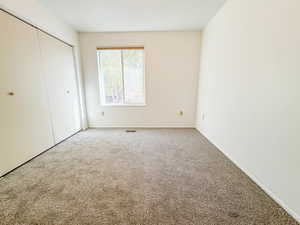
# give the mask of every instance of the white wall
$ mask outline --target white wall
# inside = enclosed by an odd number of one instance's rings
[[[203,134],[243,169],[291,213],[295,218],[300,219],[300,111],[300,25],[300,0],[228,0],[222,9],[204,30],[202,46],[202,54],[199,95],[198,128]]]
[[[80,40],[86,93],[86,97],[89,125],[92,127],[161,127],[194,127],[195,123],[197,88],[198,75],[199,71],[201,32],[130,32],[128,33],[80,33]],[[143,107],[102,107],[100,101],[96,51],[96,47],[109,46],[138,46],[142,45],[145,46],[146,68],[146,100],[147,106]],[[180,117],[177,113],[181,110],[184,110],[184,115]],[[101,112],[105,112],[105,116],[101,116]]]
[[[82,118],[82,126],[84,129],[87,125],[86,118],[86,114],[82,81],[81,73],[80,60],[79,41],[78,34],[73,28],[66,24],[62,21],[55,15],[41,4],[39,0],[0,0],[0,8],[5,10],[20,18],[44,31],[66,42],[74,47],[74,53],[75,61],[76,65],[77,77],[79,88],[80,101]]]
[[[0,7],[14,14],[32,24],[61,39],[70,44],[75,45],[78,43],[78,36],[76,31],[75,31],[69,26],[61,21],[47,9],[41,5],[40,0],[0,0]]]

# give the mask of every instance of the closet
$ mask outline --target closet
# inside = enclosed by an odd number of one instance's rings
[[[10,171],[46,150],[80,130],[79,109],[73,54],[71,47],[47,34],[40,31],[34,27],[0,10],[0,26],[1,30],[0,41],[0,176]]]
[[[80,129],[80,124],[78,99],[75,72],[75,67],[73,57],[73,51],[71,47],[59,41],[40,31],[39,32],[39,36],[41,51],[43,69],[43,73],[47,90],[53,129],[55,143],[58,143],[76,132]]]

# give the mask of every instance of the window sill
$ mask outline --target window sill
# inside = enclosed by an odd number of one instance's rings
[[[144,107],[148,105],[145,104],[101,104],[101,107]]]

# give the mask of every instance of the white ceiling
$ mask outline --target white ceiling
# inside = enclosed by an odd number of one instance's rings
[[[74,27],[76,30],[84,32],[97,32],[120,31],[152,31],[195,30],[201,30],[216,13],[226,0],[40,0],[42,4],[53,11],[67,23]]]

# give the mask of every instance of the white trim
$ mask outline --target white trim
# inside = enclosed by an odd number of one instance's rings
[[[49,30],[44,26],[38,25],[38,24],[34,22],[26,16],[24,16],[18,12],[14,10],[12,10],[1,3],[0,4],[0,10],[4,11],[4,12],[9,14],[19,20],[29,25],[30,26],[34,27],[36,29],[40,30],[40,31],[45,33],[62,42],[72,47],[76,44],[75,43],[73,44],[72,45],[70,41],[65,41],[64,39],[59,37],[58,35],[54,34],[53,33],[53,32]],[[66,25],[65,23],[64,25]]]
[[[175,124],[133,124],[135,123],[130,124],[114,123],[116,124],[110,123],[101,124],[99,123],[90,123],[89,126],[89,128],[191,128],[195,129],[195,128],[194,124],[190,123],[185,123],[179,124],[173,123]]]
[[[125,126],[116,125],[112,125],[108,126],[106,125],[104,126],[89,126],[89,128],[93,129],[110,128],[121,128],[119,129],[126,128],[144,128],[148,129],[146,128],[153,129],[151,128],[156,129],[154,128],[161,129],[161,128],[168,129],[195,129],[195,127],[193,126],[175,126],[177,125],[173,126],[145,126],[141,125],[135,126],[129,126],[123,125]]]
[[[145,107],[148,105],[144,104],[103,104],[100,106],[105,107]]]
[[[294,210],[290,209],[286,203],[280,199],[270,190],[260,181],[259,180],[256,176],[251,173],[245,168],[241,166],[240,165],[235,159],[228,154],[221,150],[216,144],[211,142],[208,137],[201,132],[199,128],[199,123],[196,127],[196,130],[200,133],[206,138],[214,145],[216,146],[216,148],[220,151],[229,159],[240,169],[253,181],[270,197],[276,202],[284,209],[286,210],[288,214],[293,217],[296,221],[300,223],[300,215],[297,214]]]

